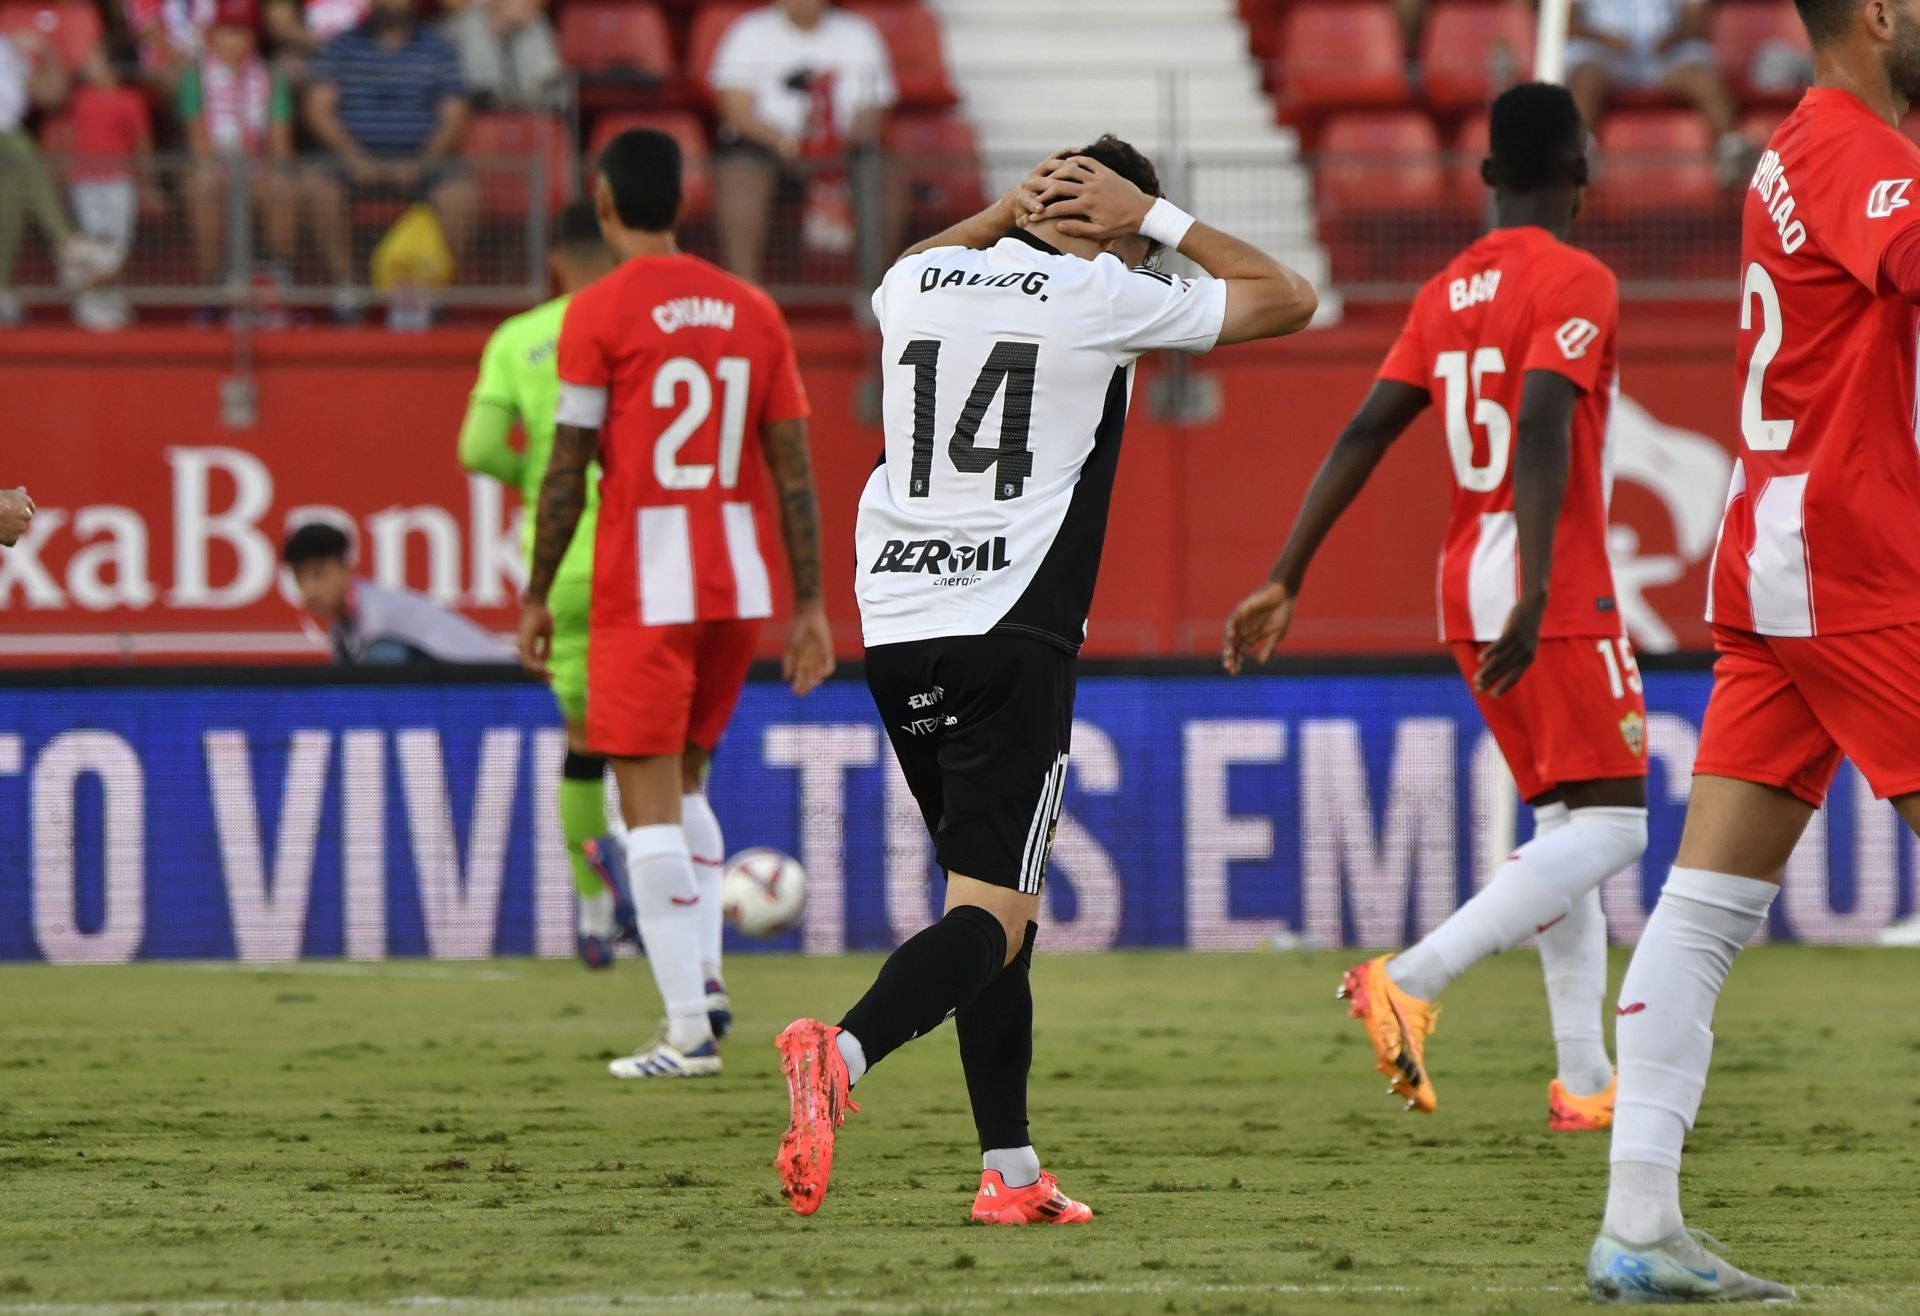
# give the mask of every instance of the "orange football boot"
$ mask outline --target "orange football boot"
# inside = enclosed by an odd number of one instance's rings
[[[790,1096],[790,1119],[774,1163],[781,1176],[783,1194],[796,1214],[811,1215],[819,1209],[830,1179],[837,1129],[843,1124],[846,1112],[860,1109],[849,1097],[850,1080],[835,1040],[841,1029],[810,1018],[792,1022],[776,1039]]]
[[[1601,1093],[1584,1096],[1569,1093],[1556,1077],[1550,1083],[1549,1094],[1550,1129],[1558,1131],[1602,1131],[1612,1128],[1617,1086],[1617,1072]]]
[[[1440,1008],[1407,993],[1392,983],[1385,966],[1391,955],[1383,955],[1347,970],[1336,997],[1347,1000],[1351,1017],[1361,1020],[1378,1057],[1378,1070],[1390,1077],[1390,1092],[1405,1099],[1408,1111],[1434,1112],[1438,1099],[1424,1064],[1424,1041],[1433,1032]]]
[[[971,1211],[971,1221],[992,1225],[1062,1225],[1087,1223],[1094,1214],[1088,1206],[1068,1197],[1059,1190],[1055,1177],[1043,1170],[1035,1184],[1019,1188],[1009,1188],[998,1171],[983,1171],[981,1185]]]

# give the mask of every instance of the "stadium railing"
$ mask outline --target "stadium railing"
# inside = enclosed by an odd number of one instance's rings
[[[1417,111],[1390,110],[1341,115],[1318,135],[1324,149],[1304,156],[1288,131],[1209,144],[1181,97],[1194,78],[1186,74],[1126,120],[1159,162],[1168,190],[1207,217],[1276,253],[1346,301],[1401,302],[1485,225],[1486,194],[1476,175],[1480,153],[1471,123],[1444,145]],[[778,202],[765,260],[765,282],[784,304],[865,311],[865,294],[904,244],[968,213],[1025,173],[1043,152],[1022,147],[980,151],[965,120],[921,116],[903,119],[881,152],[833,173],[819,168]],[[1707,157],[1688,149],[1605,153],[1573,240],[1607,259],[1633,298],[1695,300],[1724,294],[1736,262],[1738,197],[1719,186]],[[135,308],[248,307],[284,306],[296,320],[330,304],[335,290],[314,240],[308,200],[298,197],[295,257],[269,279],[257,209],[247,204],[251,178],[267,166],[237,162],[227,166],[223,277],[210,280],[197,270],[188,185],[199,165],[184,156],[159,157],[118,286]],[[474,242],[434,300],[445,307],[508,311],[548,296],[544,251],[552,211],[580,190],[583,160],[576,134],[555,119],[556,148],[476,151],[465,158],[482,192],[482,216]],[[689,196],[682,237],[689,251],[718,258],[713,188],[705,154],[690,154]],[[381,200],[352,206],[354,281],[369,304],[388,299],[367,289],[371,251],[406,206]],[[68,299],[44,245],[29,240],[12,291],[29,305],[63,305]],[[838,190],[838,223],[818,223],[819,200]],[[326,161],[302,159],[284,175],[297,186]],[[64,179],[80,161],[50,154],[48,167]]]

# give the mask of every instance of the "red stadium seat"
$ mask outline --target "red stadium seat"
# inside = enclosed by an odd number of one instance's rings
[[[1343,113],[1330,118],[1320,136],[1315,177],[1317,194],[1323,216],[1431,209],[1444,203],[1446,187],[1440,140],[1431,119],[1422,111]]]
[[[682,219],[688,221],[702,220],[711,212],[712,186],[710,167],[710,149],[706,133],[698,117],[687,111],[661,111],[657,112],[608,114],[600,117],[591,136],[588,153],[588,169],[608,142],[620,133],[635,128],[653,129],[675,138],[682,150],[685,167]]]
[[[1598,133],[1599,155],[1593,197],[1601,210],[1614,215],[1648,212],[1715,208],[1722,196],[1714,163],[1712,133],[1702,116],[1688,110],[1652,110],[1615,113],[1603,119]]]
[[[1405,74],[1405,55],[1400,31],[1391,7],[1376,0],[1348,3],[1311,0],[1290,10],[1284,24],[1280,74],[1281,114],[1292,117],[1342,107],[1397,106],[1411,101]]]
[[[917,4],[858,2],[846,4],[848,10],[875,22],[887,44],[902,107],[941,108],[953,105],[957,99],[946,69],[943,38],[937,16]]]
[[[1737,95],[1745,101],[1786,105],[1798,100],[1805,85],[1796,80],[1784,84],[1758,85],[1753,79],[1755,57],[1772,45],[1803,57],[1810,51],[1807,36],[1793,5],[1786,0],[1717,4],[1712,11],[1712,39],[1721,63]]]
[[[709,77],[715,53],[727,29],[742,15],[761,6],[751,3],[720,2],[702,5],[694,14],[689,32],[687,57],[685,66],[687,78],[701,99],[710,100],[712,96]]]
[[[888,124],[883,147],[907,173],[910,187],[910,215],[916,231],[929,225],[947,223],[982,210],[987,202],[973,127],[962,119],[945,113],[899,116]]]
[[[1422,35],[1420,63],[1421,77],[1428,104],[1443,112],[1485,106],[1505,87],[1530,76],[1535,40],[1535,22],[1530,10],[1508,0],[1441,4],[1429,11]]]
[[[670,36],[664,14],[654,3],[572,3],[562,10],[559,25],[559,50],[563,63],[589,77],[611,75],[649,81],[665,81],[672,76],[674,66]]]
[[[1490,193],[1479,171],[1489,151],[1490,132],[1488,115],[1482,112],[1467,119],[1455,134],[1451,147],[1449,178],[1455,204],[1478,214],[1486,209]]]
[[[1739,124],[1740,132],[1757,146],[1764,148],[1790,111],[1784,107],[1756,109],[1744,115]]]
[[[73,69],[83,64],[103,38],[104,28],[98,9],[83,0],[60,0],[55,3],[12,3],[0,5],[0,33],[12,34],[24,30],[34,31],[51,46],[66,67]]]
[[[530,171],[534,159],[542,159],[547,178],[544,205],[549,214],[560,207],[574,194],[572,145],[564,122],[556,115],[518,112],[481,114],[475,117],[465,142],[465,152],[474,164],[480,182],[485,213],[504,219],[523,219],[527,213],[532,182]]]

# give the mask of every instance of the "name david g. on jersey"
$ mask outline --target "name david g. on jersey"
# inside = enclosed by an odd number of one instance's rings
[[[1049,278],[1048,271],[1015,271],[998,275],[986,275],[976,272],[971,273],[961,270],[944,271],[938,266],[930,265],[922,270],[918,290],[923,293],[958,288],[1002,289],[1015,288],[1026,295],[1046,301],[1045,289]]]

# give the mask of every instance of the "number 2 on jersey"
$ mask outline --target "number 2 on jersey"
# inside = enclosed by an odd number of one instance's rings
[[[1448,448],[1458,484],[1467,491],[1484,493],[1498,489],[1507,474],[1513,428],[1508,413],[1497,401],[1481,396],[1482,378],[1489,374],[1504,374],[1506,369],[1502,352],[1496,347],[1480,347],[1470,355],[1464,350],[1441,352],[1436,359],[1433,373],[1445,382],[1444,419]],[[1475,463],[1474,438],[1467,410],[1469,384],[1473,402],[1471,423],[1485,429],[1487,458],[1484,464]]]
[[[679,414],[661,432],[654,451],[654,472],[661,488],[669,490],[699,490],[712,484],[717,470],[713,464],[681,464],[679,454],[688,441],[704,426],[712,412],[714,386],[702,364],[690,358],[674,357],[661,364],[652,386],[652,404],[662,410],[675,406],[684,388],[686,399]],[[725,357],[718,359],[715,370],[723,392],[718,450],[718,472],[720,487],[730,489],[737,485],[740,471],[751,364],[747,358]]]
[[[1741,431],[1746,447],[1756,451],[1781,451],[1789,446],[1794,425],[1792,419],[1766,419],[1762,407],[1762,389],[1765,372],[1780,349],[1783,335],[1780,300],[1771,276],[1758,261],[1748,264],[1743,281],[1740,327],[1743,332],[1753,328],[1753,308],[1756,301],[1760,308],[1760,330],[1749,360],[1741,408]]]
[[[965,475],[994,471],[994,495],[996,502],[1019,498],[1035,463],[1028,445],[1038,344],[1000,341],[993,346],[958,419],[947,449],[954,468]],[[936,413],[940,341],[916,339],[908,344],[899,363],[914,368],[914,402],[909,497],[930,497]],[[984,448],[975,442],[987,409],[1005,385],[998,445]]]

